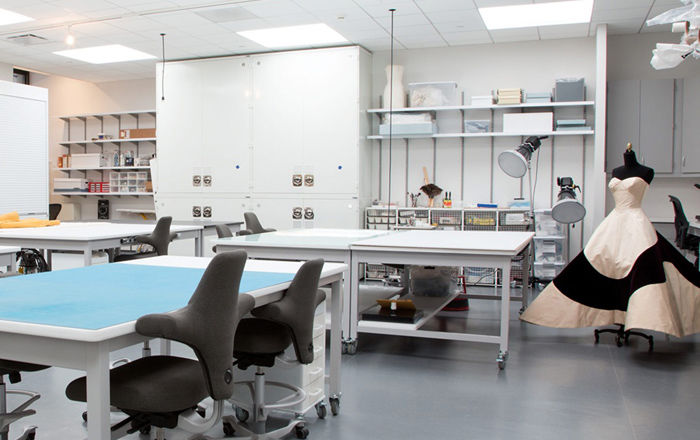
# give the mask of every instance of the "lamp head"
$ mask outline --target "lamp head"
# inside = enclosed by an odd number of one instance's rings
[[[575,190],[581,188],[576,185],[571,177],[557,177],[557,183],[560,187],[560,191],[557,197],[557,201],[552,207],[552,217],[555,221],[568,224],[577,222],[582,220],[586,213],[585,207],[577,200]]]
[[[548,137],[529,136],[523,144],[514,149],[507,150],[498,155],[498,159],[499,167],[508,175],[515,178],[521,178],[526,174],[532,154],[535,151],[541,146],[541,139]]]

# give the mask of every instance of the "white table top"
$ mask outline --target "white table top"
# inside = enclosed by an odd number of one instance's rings
[[[463,253],[473,253],[493,255],[515,255],[525,248],[535,234],[531,232],[483,231],[452,231],[409,231],[386,235],[355,242],[351,246],[351,250],[374,250],[420,252]]]
[[[12,254],[17,252],[21,250],[20,249],[19,247],[11,246],[0,246],[0,254]]]
[[[23,239],[68,240],[85,241],[126,237],[153,233],[154,225],[142,223],[120,223],[98,222],[66,222],[55,226],[28,228],[0,229],[0,238]],[[200,230],[204,227],[200,225],[171,225],[171,232],[186,232]]]
[[[311,229],[299,229],[276,231],[267,233],[225,238],[218,239],[213,241],[214,245],[249,247],[274,247],[297,248],[307,248],[341,250],[349,250],[352,243],[370,238],[394,233],[394,231],[358,229],[334,229],[315,228]]]
[[[700,222],[689,222],[689,225],[691,232],[694,230],[696,231],[696,236],[699,232],[700,234]]]

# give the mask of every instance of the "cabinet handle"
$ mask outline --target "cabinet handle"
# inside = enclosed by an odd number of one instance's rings
[[[686,155],[682,156],[682,166],[685,167],[686,163],[686,156],[684,156]]]

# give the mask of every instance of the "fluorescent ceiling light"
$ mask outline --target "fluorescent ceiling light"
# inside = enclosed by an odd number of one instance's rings
[[[35,20],[30,17],[24,15],[0,8],[0,25],[6,25],[24,22]]]
[[[121,45],[115,44],[113,45],[108,45],[77,49],[73,49],[54,52],[54,54],[71,58],[94,64],[102,64],[137,60],[152,59],[156,58],[155,56],[133,49]]]
[[[479,12],[488,30],[491,30],[569,24],[590,22],[593,4],[593,0],[576,0],[545,3],[479,8]]]
[[[325,24],[317,24],[293,26],[237,32],[238,34],[259,44],[268,48],[296,47],[301,46],[310,46],[337,43],[348,42],[345,38]]]

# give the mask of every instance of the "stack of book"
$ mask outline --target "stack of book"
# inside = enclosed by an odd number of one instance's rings
[[[586,126],[586,122],[585,119],[560,119],[556,121],[556,131],[572,131],[587,130],[591,130],[591,126]]]
[[[502,105],[507,104],[505,105],[520,104],[522,101],[522,89],[518,88],[512,89],[497,89],[496,94],[496,103]]]
[[[551,102],[551,92],[527,92],[525,102],[530,103],[547,103]]]

